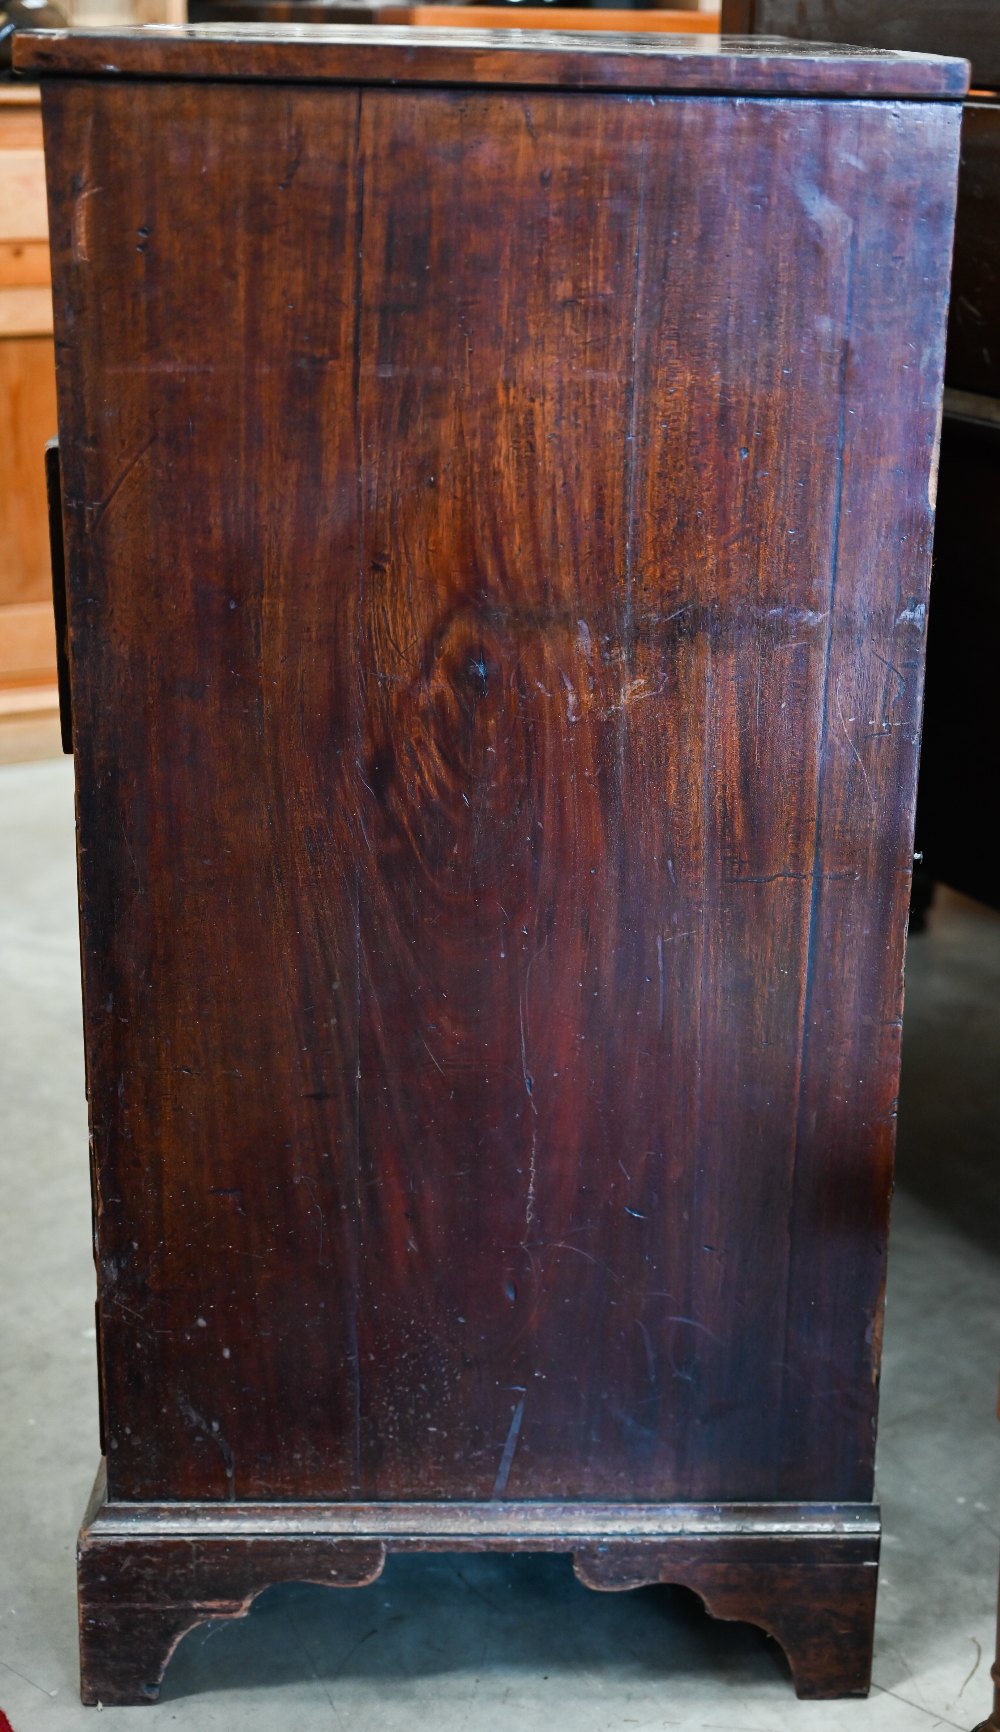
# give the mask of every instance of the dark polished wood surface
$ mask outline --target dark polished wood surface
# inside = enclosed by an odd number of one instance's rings
[[[723,27],[767,33],[780,28],[801,42],[848,35],[855,41],[964,53],[971,59],[974,85],[995,87],[965,101],[945,369],[950,391],[967,394],[965,405],[945,418],[940,471],[940,505],[935,545],[927,695],[916,831],[925,864],[914,905],[915,925],[922,924],[935,879],[1000,908],[1000,875],[996,868],[990,803],[984,796],[982,765],[996,756],[997,726],[991,700],[990,648],[997,636],[996,550],[1000,523],[1000,39],[1000,8],[991,0],[965,0],[959,5],[885,4],[885,0],[723,0]]]
[[[995,0],[970,0],[944,5],[935,0],[888,4],[883,0],[723,0],[722,23],[725,30],[754,33],[759,40],[778,33],[801,43],[842,42],[964,56],[972,62],[972,84],[993,92],[988,100],[971,100],[965,105],[946,360],[946,384],[957,390],[1000,398],[1000,97],[1000,9]]]
[[[640,1503],[857,1505],[870,1499],[937,424],[959,113],[952,104],[413,89],[72,77],[43,81],[50,190],[105,1423],[110,1501],[226,1505],[290,1499],[387,1508],[404,1500],[613,1504],[619,1527],[573,1535],[595,1586],[661,1579],[681,1538],[646,1536],[638,1560],[626,1513]],[[783,1539],[785,1630],[802,1690],[833,1695],[866,1687],[875,1572],[871,1539],[827,1579],[849,1538],[804,1532]],[[683,1540],[729,1574],[723,1614],[775,1624],[766,1529]],[[102,1598],[88,1665],[124,1665],[126,1623],[157,1622],[148,1587],[117,1611],[88,1574],[83,1616]],[[189,1544],[175,1590],[188,1608],[213,1596]],[[790,1628],[812,1580],[823,1630]],[[95,1521],[105,1571],[132,1545]],[[119,1682],[119,1699],[144,1699],[147,1660]],[[212,1539],[226,1581],[231,1534]]]
[[[463,1505],[448,1502],[337,1506],[316,1504],[117,1505],[107,1502],[100,1477],[80,1538],[81,1638],[85,1700],[110,1704],[155,1700],[170,1653],[185,1632],[202,1621],[243,1617],[265,1584],[304,1580],[337,1587],[368,1585],[379,1577],[390,1551],[568,1552],[579,1581],[599,1591],[621,1591],[660,1581],[690,1587],[717,1618],[751,1619],[782,1643],[800,1696],[818,1698],[867,1692],[879,1547],[879,1511],[873,1506],[681,1506],[484,1502]],[[125,1548],[130,1568],[120,1568]]]
[[[1000,86],[1000,7],[992,0],[866,0],[721,0],[722,30],[742,35],[782,36],[802,41],[875,46],[888,49],[960,56],[972,63],[973,85],[994,88]]]
[[[352,84],[513,85],[602,90],[751,93],[953,99],[967,89],[967,68],[961,60],[897,54],[891,51],[840,49],[730,37],[709,48],[704,37],[523,32],[513,41],[508,32],[359,26],[219,26],[189,28],[145,26],[117,31],[25,32],[15,42],[15,66],[23,73],[192,79],[343,80]]]
[[[967,101],[963,111],[962,142],[946,361],[946,383],[954,389],[1000,399],[1000,98],[989,102]]]

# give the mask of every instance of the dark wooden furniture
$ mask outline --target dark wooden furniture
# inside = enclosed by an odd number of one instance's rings
[[[993,0],[949,0],[946,6],[938,0],[722,0],[724,29],[759,36],[777,36],[800,41],[861,45],[900,51],[961,55],[971,63],[973,87],[1000,87],[1000,14]]]
[[[879,1529],[872,1468],[936,440],[963,64],[943,60],[676,41],[379,30],[312,35],[167,31],[21,39],[20,64],[42,78],[52,244],[106,1472],[81,1536],[80,1579],[84,1698],[124,1703],[153,1697],[172,1646],[199,1619],[240,1615],[271,1581],[371,1582],[391,1548],[559,1549],[596,1589],[682,1581],[719,1615],[762,1623],[784,1645],[801,1695],[864,1693],[869,1675]]]
[[[971,62],[972,90],[964,108],[960,187],[955,233],[953,278],[946,360],[946,386],[961,391],[1000,399],[1000,61],[1000,6],[991,0],[887,0],[722,0],[722,29],[767,38],[778,36],[801,42],[845,43],[964,56]]]
[[[993,649],[1000,626],[1000,610],[994,577],[1000,492],[1000,9],[994,0],[966,0],[941,6],[936,0],[723,0],[722,28],[809,42],[845,42],[966,56],[971,62],[973,91],[965,102],[945,372],[946,391],[937,535],[935,540],[923,746],[916,820],[916,840],[925,865],[914,909],[920,915],[936,879],[1000,908],[1000,876],[993,839],[992,810],[981,767],[1000,753],[1000,729],[985,696],[993,686]]]

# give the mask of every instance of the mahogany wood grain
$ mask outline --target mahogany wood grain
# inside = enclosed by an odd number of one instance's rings
[[[82,1585],[87,1685],[137,1700],[175,1636],[218,1597],[237,1613],[266,1581],[335,1566],[345,1542],[396,1543],[399,1508],[483,1509],[468,1544],[515,1541],[519,1510],[577,1505],[564,1542],[594,1585],[687,1579],[724,1615],[756,1618],[787,1642],[806,1693],[866,1688],[875,1575],[873,1541],[806,1525],[775,1538],[764,1510],[869,1505],[936,442],[959,117],[946,62],[892,61],[891,87],[917,100],[856,101],[859,60],[822,56],[802,80],[848,101],[785,94],[794,60],[616,44],[614,72],[673,92],[701,76],[712,94],[428,86],[435,54],[374,33],[323,40],[307,84],[300,41],[191,35],[21,41],[23,63],[42,69],[53,261],[108,1500],[90,1523]],[[603,52],[458,38],[441,52],[472,78],[583,82]],[[719,1535],[664,1524],[635,1544],[637,1506],[753,1506]],[[181,1531],[114,1531],[115,1508],[188,1504]],[[741,74],[764,101],[718,99],[721,65]],[[234,1511],[264,1505],[280,1515],[248,1543]],[[463,1539],[415,1510],[414,1544]],[[179,1574],[157,1602],[151,1543]],[[292,1527],[294,1503],[318,1507],[312,1541]]]
[[[116,1505],[106,1501],[100,1478],[80,1540],[81,1645],[84,1700],[109,1705],[155,1701],[170,1656],[183,1635],[200,1623],[245,1616],[262,1588],[277,1581],[305,1581],[332,1586],[366,1586],[379,1577],[389,1551],[568,1552],[578,1579],[591,1589],[620,1592],[659,1582],[686,1586],[698,1594],[714,1617],[755,1622],[782,1643],[799,1697],[863,1695],[868,1688],[879,1541],[878,1511],[869,1506],[696,1506],[475,1503],[344,1505]]]
[[[311,81],[337,80],[355,84],[499,85],[600,91],[669,92],[956,99],[968,89],[968,70],[963,60],[781,42],[725,37],[714,47],[692,36],[638,38],[623,35],[543,31],[527,32],[512,40],[507,31],[454,30],[353,26],[244,26],[234,29],[222,25],[190,28],[147,26],[110,32],[22,32],[14,40],[16,70],[38,78],[52,72],[62,76]]]
[[[997,731],[991,693],[989,647],[996,637],[995,549],[1000,528],[1000,99],[996,92],[965,101],[944,379],[957,409],[944,417],[923,748],[915,834],[925,864],[911,910],[913,931],[922,925],[936,878],[991,905],[1000,907],[1000,881],[982,786],[981,761],[991,758]],[[749,10],[727,3],[723,24],[767,33],[779,27],[798,40],[834,39],[847,33],[855,41],[963,52],[971,58],[975,83],[1000,85],[1000,13],[990,0],[974,0],[955,6],[896,6],[869,0],[756,0]],[[981,751],[969,753],[969,741],[978,741]]]
[[[379,1577],[387,1551],[404,1549],[385,1541],[329,1540],[320,1533],[307,1538],[253,1536],[200,1542],[190,1538],[129,1541],[127,1578],[121,1570],[122,1545],[86,1537],[80,1549],[80,1640],[84,1703],[137,1706],[157,1699],[167,1665],[181,1638],[200,1623],[244,1617],[263,1588],[283,1582],[306,1582],[333,1587],[365,1587]],[[715,1618],[756,1623],[779,1642],[789,1663],[798,1697],[809,1700],[868,1694],[877,1576],[877,1557],[856,1556],[858,1546],[826,1540],[808,1545],[761,1541],[753,1537],[721,1542],[614,1543],[572,1550],[573,1568],[584,1587],[617,1592],[660,1583],[691,1588]],[[551,1533],[542,1544],[526,1547],[477,1539],[473,1550],[569,1550]],[[421,1551],[440,1549],[433,1536],[419,1536]],[[471,1549],[449,1541],[444,1550]]]
[[[724,0],[722,29],[761,36],[782,35],[800,42],[843,42],[965,55],[972,63],[972,85],[987,88],[965,105],[946,363],[946,384],[957,390],[1000,398],[1000,98],[1000,11],[992,0],[967,0],[943,6],[932,0],[887,5],[885,0]]]

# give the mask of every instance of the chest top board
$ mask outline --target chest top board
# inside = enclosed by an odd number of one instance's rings
[[[752,41],[380,29],[38,34],[16,50],[42,84],[53,260],[72,743],[75,754],[106,1474],[81,1550],[85,1690],[105,1701],[147,1699],[178,1631],[282,1578],[370,1580],[394,1545],[563,1549],[594,1586],[685,1580],[725,1615],[755,1618],[782,1636],[804,1693],[866,1689],[878,1534],[872,1471],[936,443],[963,62]]]

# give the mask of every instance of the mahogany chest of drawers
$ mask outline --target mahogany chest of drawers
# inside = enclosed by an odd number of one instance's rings
[[[240,1614],[274,1580],[369,1583],[391,1548],[561,1549],[594,1588],[681,1581],[720,1615],[760,1622],[783,1642],[802,1695],[867,1689],[879,1530],[873,1452],[933,489],[963,62],[750,43],[380,31],[168,32],[22,38],[19,64],[41,76],[50,198],[65,560],[64,692],[75,760],[105,1471],[81,1539],[83,1694],[107,1703],[150,1699],[179,1634],[203,1618]]]

